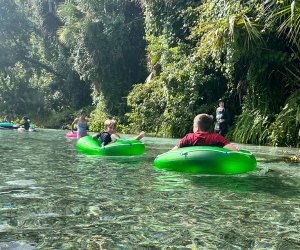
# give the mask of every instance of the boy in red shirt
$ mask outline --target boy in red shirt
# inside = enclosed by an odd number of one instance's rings
[[[194,118],[193,131],[195,133],[190,133],[183,137],[180,141],[173,149],[192,146],[211,146],[222,147],[235,151],[239,150],[233,145],[230,142],[221,135],[220,134],[212,133],[209,132],[211,128],[213,123],[213,117],[207,114],[199,114]]]

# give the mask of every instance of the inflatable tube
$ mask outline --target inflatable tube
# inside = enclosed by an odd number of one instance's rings
[[[158,155],[154,161],[154,166],[159,169],[163,169],[168,170],[175,171],[192,173],[225,175],[230,174],[238,174],[248,172],[256,169],[256,160],[252,153],[246,150],[233,151],[228,149],[224,148],[205,146],[194,146],[190,147],[186,147],[172,150],[160,155]]]
[[[67,132],[66,134],[66,138],[73,139],[77,139],[77,135],[78,135],[77,131],[72,131],[74,132]],[[89,135],[89,133],[86,134]]]
[[[14,125],[11,123],[5,122],[1,122],[0,125],[0,127],[7,128],[13,128]]]
[[[18,129],[20,126],[18,124],[14,124],[5,122],[1,122],[0,124],[0,128],[14,129]]]
[[[75,132],[67,132],[66,134],[66,138],[77,138],[77,131],[73,131]]]
[[[77,143],[77,148],[80,153],[82,153],[92,155],[115,156],[133,156],[140,155],[144,154],[145,150],[145,146],[141,141],[137,140],[123,140],[119,139],[115,142],[107,145],[103,147],[101,147],[99,140],[91,138],[93,137],[91,136],[86,136],[84,137],[79,139]]]

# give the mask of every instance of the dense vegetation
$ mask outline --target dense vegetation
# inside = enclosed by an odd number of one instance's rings
[[[228,136],[235,142],[292,146],[300,147],[300,46],[299,42],[300,20],[300,1],[274,0],[257,1],[181,0],[153,0],[149,1],[115,0],[0,0],[0,111],[2,116],[9,114],[13,118],[28,114],[41,125],[49,127],[59,127],[64,122],[70,122],[81,108],[86,108],[92,116],[91,129],[100,129],[103,120],[107,114],[115,115],[125,132],[142,130],[161,136],[180,137],[191,130],[191,122],[196,113],[214,114],[217,100],[222,97],[231,113],[232,125]]]

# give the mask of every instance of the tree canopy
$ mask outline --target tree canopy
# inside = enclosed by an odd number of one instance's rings
[[[0,116],[8,115],[12,116],[31,115],[43,126],[60,127],[62,122],[70,122],[81,108],[91,111],[91,129],[100,129],[107,113],[115,116],[124,132],[143,130],[153,135],[179,137],[190,131],[193,118],[197,113],[208,113],[214,115],[217,99],[223,98],[232,118],[229,138],[235,142],[292,146],[300,146],[300,46],[299,41],[300,21],[300,0],[233,1],[205,0],[151,0],[67,0],[0,0]]]

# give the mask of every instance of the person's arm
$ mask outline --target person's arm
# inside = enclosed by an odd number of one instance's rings
[[[187,146],[191,145],[190,144],[190,140],[189,135],[191,134],[188,134],[186,135],[179,141],[177,145],[172,148],[171,150],[173,150]]]
[[[230,120],[229,113],[227,110],[227,109],[224,108],[224,113],[222,119],[222,123],[230,124],[229,123]]]
[[[141,133],[133,138],[133,140],[140,140],[145,136],[145,132],[143,130]]]
[[[71,125],[71,129],[72,133],[74,129],[74,125],[77,124],[78,120],[78,118],[76,118]]]
[[[215,113],[216,113],[215,119],[216,123],[220,123],[220,117],[219,112],[219,108],[217,108]]]
[[[213,134],[213,137],[214,135],[216,141],[220,146],[221,147],[229,149],[233,151],[238,151],[238,148],[233,145],[223,136],[219,134]]]
[[[233,145],[229,143],[230,144],[228,144],[223,147],[229,149],[233,151],[238,151],[238,148]]]
[[[91,137],[94,139],[98,139],[101,135],[101,133],[96,133],[98,134],[95,134]]]

